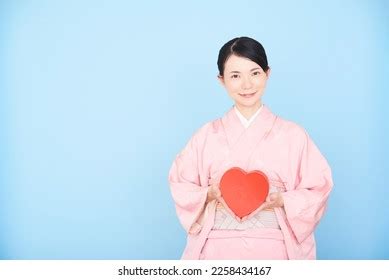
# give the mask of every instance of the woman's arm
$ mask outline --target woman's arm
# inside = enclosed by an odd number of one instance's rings
[[[169,173],[169,182],[173,199],[175,203],[176,212],[181,223],[185,230],[189,233],[198,233],[201,229],[201,220],[207,201],[209,201],[209,194],[210,187],[201,185],[199,165],[201,158],[199,154],[198,137],[200,137],[196,133],[181,152],[175,159]]]
[[[333,186],[331,170],[327,162],[309,136],[304,131],[303,144],[300,150],[298,160],[296,166],[292,165],[292,171],[297,179],[294,189],[281,193],[287,220],[298,242],[303,242],[314,230],[323,215],[326,208],[328,198]]]

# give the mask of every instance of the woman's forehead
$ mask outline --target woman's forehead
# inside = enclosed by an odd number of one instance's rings
[[[227,60],[225,63],[225,71],[240,71],[238,72],[245,71],[251,71],[252,69],[260,67],[258,64],[247,58],[234,55],[231,55]]]

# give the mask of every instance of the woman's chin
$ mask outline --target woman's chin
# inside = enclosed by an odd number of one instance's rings
[[[235,100],[236,105],[238,105],[240,107],[244,107],[249,108],[258,106],[260,104],[260,100],[242,100],[244,101],[239,100]]]

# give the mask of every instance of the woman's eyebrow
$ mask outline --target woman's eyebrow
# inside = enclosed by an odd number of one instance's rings
[[[255,70],[261,70],[259,69],[261,68],[257,67],[250,70],[250,72],[251,72]],[[232,71],[229,73],[241,73],[238,71]]]

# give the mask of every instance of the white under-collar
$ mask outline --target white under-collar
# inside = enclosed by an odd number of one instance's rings
[[[234,106],[234,109],[243,126],[246,128],[248,128],[250,125],[258,115],[263,107],[263,103],[261,106],[252,117],[248,120],[247,120],[237,108],[238,107]]]

